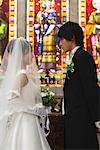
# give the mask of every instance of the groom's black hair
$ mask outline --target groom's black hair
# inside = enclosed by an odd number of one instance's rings
[[[79,46],[83,47],[84,43],[83,44],[84,37],[82,28],[78,25],[80,24],[74,22],[68,21],[67,23],[63,24],[60,28],[58,33],[58,37],[63,38],[69,41],[75,40],[76,45]]]

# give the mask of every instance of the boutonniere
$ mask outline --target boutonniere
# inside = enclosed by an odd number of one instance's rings
[[[74,62],[72,61],[71,63],[67,65],[67,71],[71,70],[70,71],[72,74],[74,71]]]
[[[71,72],[72,74],[74,71],[74,62],[72,60],[70,64],[67,64],[67,78],[70,79]]]

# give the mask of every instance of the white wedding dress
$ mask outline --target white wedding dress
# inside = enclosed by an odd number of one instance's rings
[[[13,90],[8,92],[7,98],[8,100],[11,99],[9,102],[10,102],[8,109],[0,116],[0,125],[1,129],[0,134],[0,150],[51,150],[51,149],[46,139],[45,132],[44,134],[43,130],[40,125],[40,121],[38,116],[44,117],[43,112],[39,114],[39,109],[37,109],[34,111],[34,109],[36,105],[36,84],[34,84],[30,77],[26,72],[25,70],[22,70],[16,75],[20,75],[22,73],[26,74],[28,79],[28,83],[27,84],[22,90],[20,93],[18,92],[17,88],[15,89],[11,89]],[[15,94],[13,100],[12,97],[12,92]],[[38,108],[39,104],[37,104],[37,108]],[[41,109],[42,107],[42,105],[40,103]],[[6,129],[6,131],[3,131],[3,129]],[[32,86],[33,88],[33,89],[31,88]],[[6,121],[6,125],[5,123]]]

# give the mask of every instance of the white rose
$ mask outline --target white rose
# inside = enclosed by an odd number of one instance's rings
[[[43,97],[47,96],[47,93],[41,92],[41,96]]]
[[[51,90],[50,93],[53,97],[55,94],[55,92],[54,94]]]

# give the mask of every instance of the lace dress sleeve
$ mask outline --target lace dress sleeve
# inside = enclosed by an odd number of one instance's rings
[[[10,100],[14,99],[20,96],[21,91],[23,87],[27,85],[28,81],[28,79],[27,74],[25,70],[22,70],[17,73],[15,81],[12,89],[10,90],[9,91],[7,95],[7,99]]]

